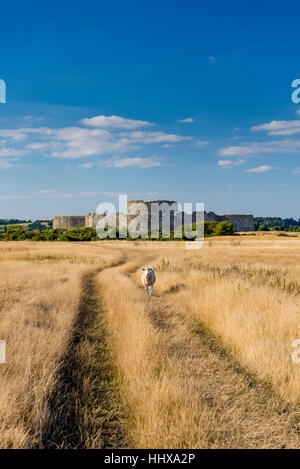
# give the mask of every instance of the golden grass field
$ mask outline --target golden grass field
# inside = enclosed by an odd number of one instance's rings
[[[8,363],[0,364],[0,445],[4,448],[300,448],[300,366],[292,362],[292,341],[300,338],[300,236],[279,237],[274,234],[206,239],[203,249],[186,251],[184,242],[133,242],[121,241],[76,243],[1,242],[0,247],[1,270],[0,337],[6,341]],[[142,266],[154,267],[157,278],[153,297],[146,297],[140,279]]]

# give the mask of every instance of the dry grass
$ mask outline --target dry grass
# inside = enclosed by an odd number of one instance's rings
[[[54,387],[60,359],[65,350],[72,330],[72,326],[78,310],[80,295],[80,284],[82,275],[86,270],[90,258],[96,258],[98,268],[110,265],[114,257],[110,252],[98,251],[96,256],[93,247],[81,246],[81,258],[77,254],[77,247],[61,243],[56,245],[50,244],[45,245],[29,243],[3,243],[1,244],[0,303],[0,337],[6,340],[7,348],[7,364],[0,364],[0,384],[2,392],[0,398],[0,444],[2,448],[20,448],[37,445],[41,439],[49,420],[48,398]],[[56,262],[52,259],[60,258],[61,254],[71,262]],[[30,256],[30,262],[23,259]]]
[[[266,328],[269,318],[264,323],[264,335],[258,319],[251,324],[240,314],[240,310],[248,311],[253,288],[246,279],[235,280],[239,285],[236,290],[232,279],[222,281],[222,268],[219,277],[209,271],[207,273],[192,267],[196,257],[177,247],[176,259],[172,248],[153,248],[149,245],[147,249],[131,250],[127,247],[130,262],[121,267],[106,270],[100,274],[102,292],[115,347],[114,354],[123,385],[125,402],[131,411],[128,430],[132,447],[163,448],[263,448],[298,447],[300,442],[296,429],[299,423],[299,410],[293,406],[287,413],[285,403],[260,381],[266,378],[265,363],[273,359],[273,350],[268,350],[272,337],[266,338],[271,330],[276,330],[277,323]],[[150,258],[155,265],[158,279],[155,297],[148,301],[139,285],[140,275],[135,273],[140,265],[149,263]],[[235,356],[218,349],[218,342],[212,344],[208,334],[201,331],[199,324],[205,324],[219,336],[221,341],[226,344]],[[284,347],[284,331],[281,327],[281,351],[286,356],[281,358],[280,370],[286,370],[287,362],[295,377],[295,367],[291,362],[291,350]],[[260,321],[266,311],[262,309],[266,289],[270,298],[278,293],[273,287],[264,287],[255,307],[254,314],[260,312]],[[280,373],[273,362],[272,374],[273,380]],[[201,258],[208,254],[203,251],[196,254]],[[264,361],[261,356],[262,352],[268,356]],[[245,364],[245,370],[239,366],[239,362]],[[240,295],[240,290],[244,290],[246,296]],[[226,281],[228,286],[227,291],[223,287]],[[257,343],[251,342],[255,335]],[[233,249],[230,243],[226,250]],[[287,395],[292,389],[286,388]],[[276,391],[282,391],[279,385]],[[286,293],[279,291],[286,298]]]
[[[162,295],[172,285],[179,283],[185,278],[184,287],[174,294],[178,307],[183,309],[186,319],[197,319],[207,325],[233,352],[244,366],[264,381],[271,384],[274,390],[288,402],[300,403],[300,368],[292,362],[291,355],[293,351],[292,341],[300,337],[299,313],[300,299],[299,265],[297,261],[300,251],[299,240],[296,245],[289,246],[282,243],[265,245],[263,252],[260,244],[247,244],[243,247],[233,248],[229,246],[221,252],[217,246],[206,255],[205,249],[194,260],[182,262],[178,259],[161,260],[156,266],[161,273],[159,291]]]
[[[54,447],[105,447],[125,445],[135,448],[261,448],[300,447],[300,368],[291,361],[292,341],[300,337],[299,315],[300,287],[300,240],[299,236],[279,237],[273,234],[209,239],[199,251],[186,251],[184,243],[135,242],[67,243],[39,243],[21,242],[0,244],[1,285],[0,336],[7,341],[7,364],[0,365],[0,379],[2,390],[0,401],[0,423],[1,448],[43,446],[45,435],[50,432]],[[62,414],[68,411],[66,406],[57,407],[57,387],[61,378],[61,361],[74,364],[72,377],[66,377],[70,389],[61,391],[74,400],[76,409],[76,425],[73,435],[68,434],[70,424]],[[154,266],[157,274],[154,298],[146,298],[140,283],[140,266]],[[97,282],[106,315],[96,303],[96,283],[87,290],[82,289],[82,280],[98,272]],[[78,316],[82,327],[77,334]]]

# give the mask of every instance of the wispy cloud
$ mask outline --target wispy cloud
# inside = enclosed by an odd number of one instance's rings
[[[256,126],[251,127],[251,130],[256,132],[259,131],[267,131],[268,135],[277,136],[292,135],[300,133],[300,120],[294,120],[288,121],[284,120],[282,121],[278,121],[274,120],[274,121]]]
[[[288,184],[284,183],[281,183],[277,184],[272,184],[268,187],[277,188],[283,188],[288,187]]]
[[[48,143],[36,142],[37,143],[32,143],[25,145],[25,148],[28,150],[38,150],[36,151],[47,149],[49,144]]]
[[[6,157],[4,158],[11,157],[15,157],[22,156],[27,153],[23,150],[17,150],[13,148],[3,147],[5,148],[0,148],[0,157]]]
[[[66,193],[58,191],[55,191],[55,193],[45,193],[44,196],[48,198],[55,199],[60,199],[81,198],[86,198],[98,196],[98,195],[103,196],[114,197],[118,196],[118,193],[109,191],[100,191],[97,190],[93,191],[89,191],[74,193]]]
[[[31,131],[33,130],[29,128],[21,129],[23,128],[20,128],[16,129],[10,129],[4,130],[6,129],[0,129],[0,137],[3,137],[11,139],[14,142],[19,142],[24,140],[27,138],[26,133]],[[24,132],[25,129],[25,134]]]
[[[26,116],[20,117],[21,120],[32,122],[40,122],[44,120],[46,118],[43,116],[36,116],[28,115]]]
[[[208,59],[211,63],[215,63],[216,61],[216,57],[212,56],[209,56]]]
[[[0,200],[24,200],[32,198],[32,196],[30,195],[24,195],[14,194],[10,194],[8,195],[0,195]]]
[[[8,169],[14,166],[14,164],[9,161],[5,160],[0,160],[0,169]]]
[[[53,189],[44,189],[46,190],[41,190],[36,192],[36,194],[40,195],[44,195],[53,194],[57,192],[57,190]]]
[[[247,161],[244,159],[240,159],[236,161],[228,160],[219,160],[218,162],[218,166],[221,168],[231,168],[235,166],[239,166],[245,163]]]
[[[229,138],[231,140],[240,140],[244,138],[241,136],[234,136]]]
[[[116,168],[131,167],[136,166],[144,169],[147,168],[153,167],[162,166],[162,158],[156,156],[152,156],[152,157],[145,158],[137,157],[133,158],[129,157],[125,158],[116,157],[103,162],[104,167],[112,167]]]
[[[26,128],[22,128],[6,130],[0,130],[0,136],[10,140],[10,148],[5,140],[2,149],[0,144],[0,157],[17,156],[21,156],[30,152],[41,152],[45,156],[58,158],[73,159],[95,155],[123,153],[129,151],[137,149],[142,145],[154,144],[158,143],[171,144],[188,141],[192,139],[192,137],[166,133],[161,131],[156,131],[132,130],[140,126],[150,124],[143,121],[134,121],[113,116],[106,118],[107,119],[115,118],[107,123],[104,116],[99,116],[94,119],[101,118],[102,126],[107,128],[101,128],[71,127],[59,128],[55,129],[46,127]],[[22,149],[15,148],[15,145],[22,143],[26,142]],[[107,127],[115,125],[112,130]],[[84,118],[81,122],[86,121]]]
[[[176,122],[180,123],[194,123],[195,121],[195,119],[191,117],[186,118],[182,119],[181,119]]]
[[[163,132],[159,131],[155,132],[143,131],[135,131],[130,133],[122,133],[119,135],[123,138],[128,138],[130,142],[135,143],[149,144],[154,143],[162,143],[166,142],[171,143],[176,143],[190,140],[193,138],[188,136],[187,137],[174,134],[167,134]]]
[[[288,153],[290,154],[298,152],[300,148],[300,140],[295,140],[285,139],[281,140],[266,142],[253,142],[242,144],[238,146],[233,146],[225,147],[219,150],[218,154],[222,156],[247,156],[265,153]]]
[[[210,143],[209,141],[201,140],[196,140],[195,142],[195,146],[199,148],[203,147],[204,146],[209,144]]]
[[[78,168],[87,169],[89,169],[93,167],[94,166],[93,163],[86,163],[78,165]]]
[[[113,115],[111,116],[100,115],[90,118],[81,119],[80,123],[87,126],[91,127],[106,128],[130,129],[134,129],[142,127],[155,125],[152,123],[147,121],[128,119],[118,116]]]
[[[277,169],[279,169],[274,167],[266,165],[261,165],[261,166],[250,169],[245,170],[246,173],[261,173],[269,171],[272,171]]]

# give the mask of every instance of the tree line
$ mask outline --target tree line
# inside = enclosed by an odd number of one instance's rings
[[[6,228],[6,231],[0,234],[0,240],[5,241],[23,241],[25,240],[38,241],[95,241],[100,240],[97,234],[96,229],[92,227],[63,229],[59,228],[55,229],[51,228],[47,228],[31,230],[25,226],[19,225],[11,225]],[[204,237],[217,236],[233,235],[233,224],[227,221],[221,222],[204,222]],[[169,238],[164,238],[160,231],[157,238],[151,238],[151,233],[149,232],[148,238],[138,238],[143,240],[151,239],[165,241],[178,240],[175,233],[171,231]],[[188,230],[200,231],[200,227],[194,223],[187,228],[185,227],[183,233],[182,239],[186,240],[191,239],[186,236]],[[120,239],[119,234],[117,229],[116,235],[116,239]],[[129,236],[125,239],[130,240],[136,239]]]
[[[300,232],[300,219],[296,220],[292,218],[287,218],[283,219],[279,217],[254,217],[254,226],[256,231],[281,231]]]

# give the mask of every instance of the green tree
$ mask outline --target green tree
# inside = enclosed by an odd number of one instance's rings
[[[6,233],[4,235],[4,239],[9,240],[25,240],[26,238],[26,231],[23,226],[13,225],[9,226],[8,226]]]
[[[230,222],[228,221],[218,222],[215,228],[215,234],[218,236],[223,236],[232,235],[233,233],[233,224]]]

